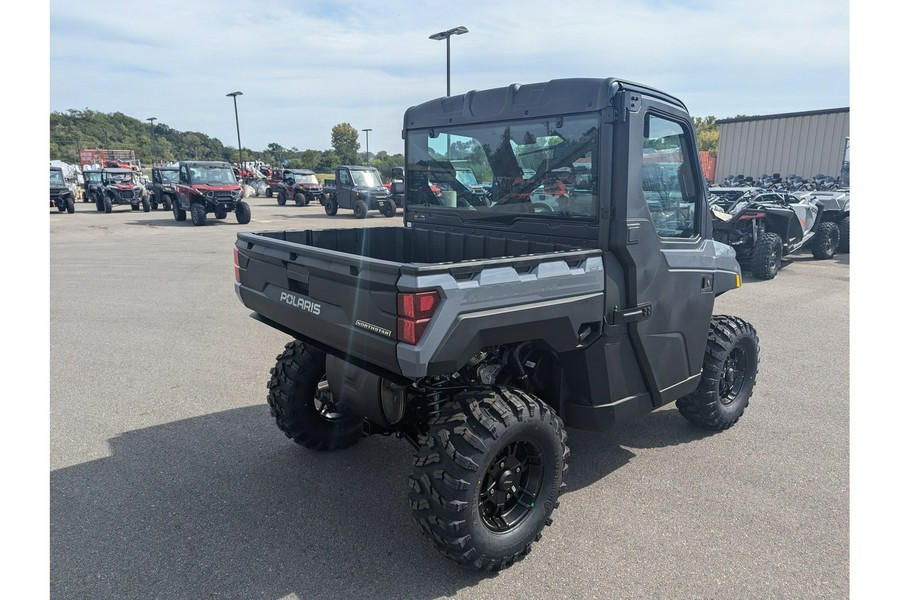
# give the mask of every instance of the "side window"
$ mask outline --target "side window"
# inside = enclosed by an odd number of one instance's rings
[[[180,183],[184,184],[188,184],[189,182],[188,178],[187,167],[183,165],[180,169]]]
[[[651,219],[658,235],[665,238],[690,238],[698,234],[697,217],[701,212],[700,202],[702,198],[691,168],[689,133],[681,123],[657,115],[646,114],[644,128],[642,174],[642,188],[651,215]]]
[[[339,171],[339,176],[341,185],[345,186],[349,186],[350,184],[349,175],[348,171],[344,170],[340,170],[342,171]]]

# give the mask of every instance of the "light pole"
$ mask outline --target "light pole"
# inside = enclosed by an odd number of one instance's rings
[[[361,130],[365,132],[366,136],[366,151],[367,165],[370,164],[369,151],[369,132],[373,130],[370,128],[366,128],[366,129]]]
[[[151,137],[152,141],[151,143],[152,161],[151,167],[155,166],[155,121],[158,120],[156,117],[152,117],[145,119],[150,122],[151,128]]]
[[[243,173],[244,169],[244,163],[242,153],[242,147],[240,137],[239,121],[238,118],[237,102],[236,100],[237,96],[242,95],[242,92],[236,91],[225,95],[228,97],[232,97],[234,101],[235,116],[239,149],[240,168],[240,172]]]
[[[465,26],[460,26],[452,29],[436,33],[430,36],[429,39],[438,40],[438,41],[446,39],[447,43],[447,96],[450,97],[450,37],[453,35],[461,35],[469,32]]]

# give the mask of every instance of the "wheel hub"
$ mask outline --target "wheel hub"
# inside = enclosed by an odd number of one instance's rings
[[[534,508],[536,498],[541,490],[544,466],[540,452],[533,443],[525,441],[516,441],[500,450],[488,467],[481,486],[479,497],[479,510],[483,523],[493,532],[506,532],[518,526]]]

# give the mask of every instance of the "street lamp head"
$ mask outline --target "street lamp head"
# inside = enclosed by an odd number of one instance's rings
[[[429,39],[438,40],[443,40],[448,38],[452,35],[460,35],[468,33],[468,29],[464,26],[460,26],[452,29],[436,33],[430,36],[429,35]]]
[[[232,92],[225,95],[228,97],[235,97],[243,94],[239,91],[234,91],[236,92]]]
[[[365,128],[363,129],[362,130],[362,131],[367,132],[373,131],[372,130],[371,128]]]
[[[155,117],[150,117],[145,120],[147,120],[151,122],[152,125],[154,121],[159,120]]]

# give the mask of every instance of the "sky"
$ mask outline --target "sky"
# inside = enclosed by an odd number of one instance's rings
[[[692,115],[725,117],[849,107],[849,3],[835,0],[725,0],[533,1],[456,2],[432,1],[260,0],[256,2],[225,0],[126,2],[112,10],[108,2],[49,0],[49,109],[57,112],[88,109],[105,113],[120,112],[143,121],[152,116],[175,130],[202,132],[234,148],[238,145],[233,100],[225,95],[236,90],[242,146],[261,151],[272,142],[288,148],[325,150],[331,147],[331,128],[345,121],[358,130],[361,150],[366,150],[364,129],[369,128],[369,150],[402,153],[401,123],[406,108],[446,94],[447,43],[428,39],[431,34],[463,25],[470,33],[450,38],[451,94],[566,77],[619,77],[661,89],[685,101]]]

